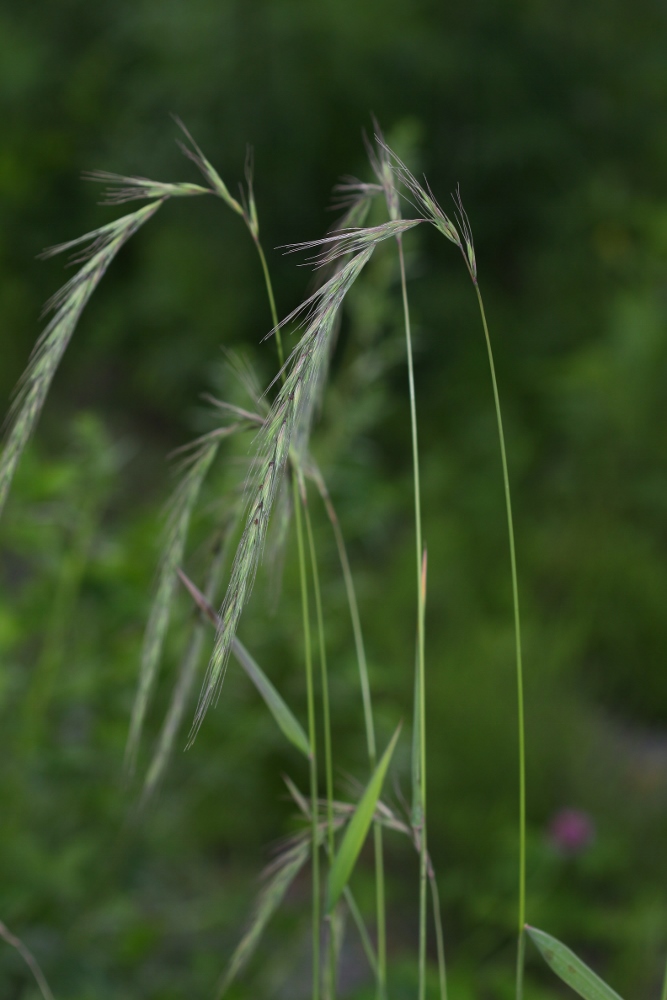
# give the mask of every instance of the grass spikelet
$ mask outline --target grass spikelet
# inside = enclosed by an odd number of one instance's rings
[[[228,968],[220,984],[217,995],[218,1000],[223,996],[233,981],[246,965],[252,956],[269,921],[282,902],[288,889],[307,861],[310,854],[310,841],[298,841],[278,858],[267,870],[265,874],[270,877],[260,894],[257,901],[254,914],[249,927],[233,954]]]
[[[334,198],[331,205],[332,210],[344,210],[344,213],[331,228],[330,232],[363,227],[372,202],[376,196],[382,192],[382,187],[377,184],[363,182],[353,177],[347,177],[334,187]]]
[[[76,252],[72,262],[83,264],[75,275],[50,299],[45,308],[45,313],[53,311],[54,315],[42,333],[34,348],[27,368],[20,382],[8,419],[8,432],[0,460],[0,514],[3,508],[13,476],[24,448],[34,428],[55,373],[72,336],[83,310],[114,257],[125,243],[163,204],[162,198],[140,209],[78,238],[47,250],[42,256],[47,257],[89,244]]]
[[[122,204],[135,200],[206,195],[215,193],[212,189],[189,183],[170,183],[155,181],[139,176],[127,176],[105,171],[87,171],[82,174],[82,179],[110,185],[105,190],[101,204],[106,205],[115,205]]]
[[[212,191],[219,197],[237,214],[244,218],[246,217],[243,206],[233,197],[215,169],[207,159],[181,120],[174,116],[174,120],[186,137],[190,145],[189,146],[182,142],[178,142],[179,147],[186,157],[193,161],[208,183]]]
[[[217,451],[220,438],[209,436],[187,461],[185,475],[171,500],[166,528],[163,552],[159,572],[156,592],[144,638],[138,688],[133,707],[126,752],[126,767],[133,772],[145,715],[157,673],[162,647],[170,618],[171,608],[177,577],[177,570],[182,560],[192,512],[204,480]]]
[[[421,223],[424,219],[396,219],[374,227],[364,227],[341,231],[330,236],[289,246],[288,252],[293,252],[321,247],[322,251],[309,259],[317,266],[329,264],[341,257],[360,252],[369,247],[375,247],[378,243],[401,234]]]
[[[282,581],[290,526],[293,514],[293,496],[287,481],[283,479],[280,484],[275,504],[271,527],[267,541],[267,561],[270,573],[270,598],[272,609],[277,608],[282,586]]]
[[[365,136],[365,143],[369,161],[379,183],[378,187],[384,193],[390,220],[397,220],[401,217],[399,196],[395,181],[394,171],[391,164],[391,158],[378,123],[374,118],[375,133],[377,141],[377,152]]]
[[[459,186],[452,196],[456,208],[457,220],[459,223],[459,228],[463,235],[463,245],[461,248],[473,283],[477,286],[477,269],[473,238],[470,223],[461,198]]]
[[[248,488],[248,513],[245,527],[236,552],[227,593],[220,612],[220,624],[213,653],[195,715],[189,742],[193,741],[209,706],[218,695],[241,614],[251,592],[266,537],[271,510],[275,501],[281,476],[292,448],[306,447],[315,403],[328,366],[330,340],[337,314],[347,292],[373,253],[374,246],[370,245],[350,261],[284,322],[306,312],[305,332],[281,371],[284,380],[259,437],[259,458]]]
[[[438,203],[427,182],[425,187],[420,184],[405,164],[398,156],[386,143],[381,134],[376,134],[376,141],[379,148],[384,151],[385,156],[394,162],[396,171],[400,180],[410,192],[415,200],[418,210],[422,211],[427,219],[448,239],[463,250],[462,242],[456,228]]]
[[[366,183],[352,177],[347,177],[334,187],[334,195],[330,208],[344,212],[328,230],[329,234],[334,235],[346,230],[363,228],[374,199],[382,190],[379,185]],[[316,280],[319,285],[324,284],[340,267],[343,258],[336,258],[329,264],[323,264],[319,266]]]

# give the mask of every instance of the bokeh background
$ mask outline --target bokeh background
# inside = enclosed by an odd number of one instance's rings
[[[281,315],[298,305],[311,277],[274,247],[322,235],[331,222],[330,191],[344,173],[369,178],[361,134],[375,113],[387,134],[445,203],[458,182],[471,218],[495,347],[510,452],[524,621],[528,727],[529,920],[568,941],[625,995],[657,997],[667,949],[667,112],[666,9],[654,0],[477,0],[452,6],[431,0],[228,0],[84,2],[37,0],[0,9],[0,202],[1,397],[5,408],[40,328],[40,306],[64,280],[61,260],[35,261],[41,248],[77,236],[115,216],[79,171],[99,168],[172,180],[198,179],[176,146],[171,112],[181,116],[234,192],[249,142],[254,147],[258,207]],[[230,669],[221,700],[186,755],[184,731],[158,799],[137,813],[137,791],[168,701],[190,611],[183,597],[172,631],[136,781],[123,781],[122,756],[159,549],[163,507],[174,481],[166,455],[200,431],[205,421],[201,392],[225,392],[221,347],[242,351],[267,380],[275,370],[271,344],[259,343],[271,325],[254,250],[239,220],[211,200],[171,204],[122,251],[92,302],[69,348],[0,527],[0,708],[4,741],[0,777],[0,918],[35,951],[58,997],[80,1000],[208,998],[250,913],[258,875],[278,838],[294,828],[280,773],[306,776],[237,668]],[[511,608],[505,518],[489,376],[472,289],[453,247],[421,228],[408,243],[424,475],[425,536],[429,547],[428,661],[431,846],[441,888],[453,997],[505,997],[512,993],[517,834],[516,747]],[[389,247],[349,301],[316,450],[337,502],[358,582],[382,742],[410,711],[414,616],[409,435],[395,264]],[[316,525],[325,567],[340,785],[366,774],[352,643],[331,540],[321,518]],[[289,554],[277,611],[262,574],[241,634],[298,712],[303,710],[296,580]],[[296,885],[234,997],[306,997],[308,976],[307,884]],[[416,863],[408,846],[388,841],[392,998],[415,995]],[[11,1000],[38,995],[17,954],[1,945],[0,994]],[[351,997],[372,996],[362,959],[350,943],[342,991]],[[558,985],[531,954],[528,971],[533,995],[560,996]],[[559,834],[565,809],[578,810],[592,836],[570,844]],[[355,874],[359,897],[372,920],[370,855]],[[409,784],[406,739],[389,795],[397,803]],[[243,448],[226,463],[238,477]]]

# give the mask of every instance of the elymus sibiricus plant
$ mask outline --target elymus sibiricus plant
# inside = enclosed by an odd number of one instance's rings
[[[209,397],[216,426],[180,452],[180,481],[169,504],[153,602],[145,632],[137,690],[127,739],[126,768],[135,771],[148,706],[158,681],[160,663],[176,593],[184,587],[196,611],[158,742],[144,779],[141,801],[145,808],[158,786],[191,708],[190,745],[220,694],[231,656],[254,685],[283,736],[304,759],[309,773],[307,794],[288,776],[285,785],[303,824],[268,869],[249,924],[216,987],[220,998],[253,957],[265,928],[299,873],[311,864],[312,999],[336,997],[341,959],[343,919],[349,916],[359,936],[379,1000],[392,996],[387,967],[384,836],[406,836],[419,856],[417,974],[418,1000],[426,1000],[428,937],[434,934],[440,1000],[447,998],[445,945],[437,883],[428,841],[426,700],[427,690],[425,611],[427,596],[427,548],[422,529],[418,421],[404,235],[418,225],[430,224],[459,250],[476,295],[488,357],[497,424],[506,509],[514,615],[518,732],[518,883],[516,997],[522,999],[525,938],[527,932],[555,973],[586,1000],[611,1000],[617,995],[560,942],[526,924],[525,756],[521,635],[517,565],[508,466],[499,391],[470,222],[457,188],[450,218],[426,183],[420,183],[377,131],[367,148],[374,181],[346,178],[335,190],[336,205],[345,215],[325,237],[286,248],[290,253],[307,251],[320,284],[280,322],[260,230],[250,157],[246,162],[245,183],[237,200],[180,122],[184,138],[181,148],[198,169],[205,183],[166,183],[96,171],[88,178],[107,184],[106,203],[114,205],[145,199],[146,205],[86,235],[52,248],[46,255],[73,250],[80,269],[48,303],[53,315],[36,345],[10,412],[0,464],[0,512],[20,458],[34,429],[59,364],[93,291],[123,245],[172,197],[215,196],[242,221],[256,248],[272,321],[268,338],[275,342],[276,374],[263,392],[246,364],[231,362],[249,397],[246,407]],[[401,291],[414,490],[415,594],[413,611],[415,643],[411,751],[412,801],[403,814],[383,799],[383,789],[402,730],[399,719],[387,745],[379,752],[361,618],[344,535],[326,479],[309,447],[324,397],[336,334],[347,296],[381,245],[395,246]],[[307,717],[302,721],[236,634],[272,531],[282,546],[293,518],[299,572]],[[311,506],[320,502],[332,529],[350,615],[363,711],[368,767],[355,802],[335,793],[326,622]],[[193,581],[184,570],[191,522],[201,503],[202,491],[230,437],[252,434],[253,456],[242,489],[229,498],[211,529],[207,571],[202,582]],[[371,830],[375,863],[375,927],[368,927],[354,895],[352,872]],[[46,999],[51,993],[34,956],[0,923],[0,935],[23,955]],[[216,630],[196,705],[191,704],[210,627]],[[387,221],[365,226],[371,205],[383,203]],[[287,358],[283,351],[282,332],[286,327],[299,338]],[[402,650],[407,670],[413,651]],[[405,205],[417,215],[404,218]]]

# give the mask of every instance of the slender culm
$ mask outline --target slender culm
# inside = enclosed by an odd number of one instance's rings
[[[420,855],[419,901],[419,999],[424,1000],[426,987],[428,857],[427,828],[426,735],[425,612],[425,562],[422,533],[421,494],[416,397],[410,314],[402,236],[404,231],[400,226],[400,204],[388,148],[379,132],[377,136],[378,154],[371,157],[371,163],[384,192],[388,211],[394,227],[398,251],[407,363],[413,472],[417,605],[417,644],[414,715],[418,737],[412,752],[419,757],[413,761],[413,774],[418,776],[413,789],[415,820],[417,824]]]

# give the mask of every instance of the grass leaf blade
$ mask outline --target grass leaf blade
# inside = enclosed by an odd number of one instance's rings
[[[554,973],[585,1000],[621,1000],[620,996],[567,947],[553,937],[542,931],[526,925],[526,931]]]
[[[238,638],[234,638],[232,645],[232,652],[241,665],[263,699],[277,724],[285,736],[307,759],[310,755],[310,745],[305,732],[301,725],[274,686]]]
[[[338,901],[349,879],[368,832],[381,793],[384,780],[400,731],[401,726],[399,725],[381,759],[348,825],[330,871],[327,898],[327,912],[331,912]]]

